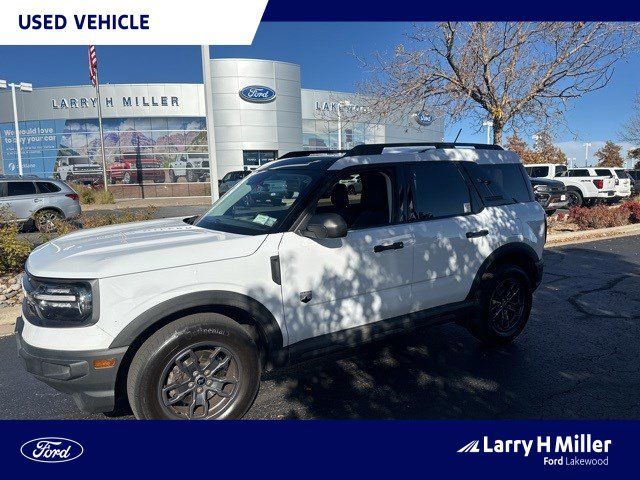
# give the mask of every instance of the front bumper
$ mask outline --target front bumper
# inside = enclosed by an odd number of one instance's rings
[[[545,210],[546,211],[550,210],[554,210],[567,207],[568,203],[568,197],[566,192],[562,193],[549,193],[539,192],[535,195],[536,199]]]
[[[19,356],[24,360],[26,370],[38,379],[60,391],[71,395],[77,405],[82,411],[90,413],[113,411],[115,404],[115,387],[118,370],[126,351],[127,347],[113,349],[86,351],[69,351],[42,349],[27,344],[22,338],[23,319],[19,317],[16,323],[16,337]],[[93,364],[94,360],[107,360],[115,358],[115,366],[108,368],[96,369]]]

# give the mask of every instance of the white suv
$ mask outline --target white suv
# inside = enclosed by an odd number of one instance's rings
[[[532,295],[542,278],[542,254],[546,233],[545,213],[535,199],[523,166],[515,153],[485,145],[433,143],[417,145],[361,145],[344,154],[293,153],[261,167],[234,187],[201,217],[168,219],[85,230],[59,238],[34,250],[27,261],[23,284],[26,297],[16,330],[19,350],[29,372],[58,389],[72,394],[81,410],[107,412],[128,401],[137,419],[241,418],[255,399],[263,370],[403,331],[413,326],[456,320],[485,344],[509,343],[523,330],[531,311]],[[350,195],[343,180],[359,174],[361,193]],[[287,190],[279,202],[271,202],[269,193],[274,183]]]

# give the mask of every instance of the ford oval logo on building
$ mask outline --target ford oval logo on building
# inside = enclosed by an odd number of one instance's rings
[[[273,101],[276,97],[276,92],[272,89],[268,87],[262,86],[252,85],[254,86],[248,86],[240,90],[239,94],[242,99],[248,102],[257,103],[268,103]]]
[[[50,463],[54,463],[67,462],[76,459],[81,456],[84,450],[82,446],[77,442],[66,438],[50,437],[45,437],[28,441],[21,446],[20,450],[22,455],[26,458],[37,462]]]
[[[425,126],[429,126],[432,122],[433,124],[434,119],[433,115],[423,111],[422,111],[414,113],[414,117],[415,121],[420,125]]]

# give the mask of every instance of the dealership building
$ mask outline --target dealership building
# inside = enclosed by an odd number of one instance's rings
[[[300,66],[286,62],[251,59],[212,59],[212,92],[205,92],[203,84],[101,84],[101,96],[105,152],[108,165],[135,154],[154,159],[159,167],[168,171],[180,162],[201,161],[209,157],[205,116],[205,94],[212,95],[216,153],[219,177],[230,171],[252,168],[291,151],[348,148],[361,143],[439,141],[443,140],[443,120],[422,112],[398,123],[379,124],[367,120],[366,108],[358,95],[353,94],[301,88]],[[97,107],[94,88],[89,85],[37,88],[30,92],[16,92],[22,151],[23,173],[50,176],[64,165],[75,164],[100,168],[101,160]],[[17,158],[11,92],[0,91],[0,170],[8,174],[17,173]],[[167,172],[167,182],[176,181]]]

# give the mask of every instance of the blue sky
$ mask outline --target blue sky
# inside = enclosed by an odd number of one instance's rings
[[[252,46],[221,46],[212,48],[212,57],[243,57],[282,60],[301,64],[302,87],[346,91],[353,91],[357,83],[365,78],[351,52],[366,55],[375,51],[390,52],[396,44],[403,41],[404,33],[410,30],[410,24],[398,23],[267,23],[261,24]],[[633,96],[639,90],[640,54],[635,54],[626,61],[618,64],[611,83],[605,88],[572,103],[567,118],[571,131],[559,132],[556,141],[568,156],[577,158],[580,163],[584,163],[584,141],[594,144],[591,153],[606,140],[617,140],[621,124],[630,116]],[[132,83],[201,82],[200,48],[190,46],[99,46],[98,51],[102,83]],[[42,47],[0,46],[0,78],[12,81],[30,81],[37,87],[88,83],[86,52],[85,46]],[[486,134],[467,121],[446,130],[445,138],[450,141],[456,136],[458,128],[462,128],[461,141],[484,141]]]

